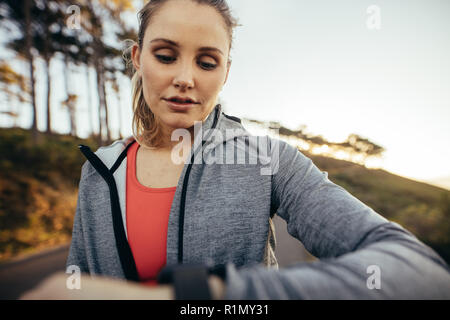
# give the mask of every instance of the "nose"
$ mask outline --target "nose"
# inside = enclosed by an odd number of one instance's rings
[[[175,76],[173,80],[173,84],[177,89],[180,88],[183,90],[190,89],[194,88],[194,83],[192,66],[188,63],[181,63],[179,67]]]

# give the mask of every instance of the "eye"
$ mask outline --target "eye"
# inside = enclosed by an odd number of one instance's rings
[[[217,65],[216,64],[212,64],[204,62],[199,62],[199,64],[202,68],[207,70],[211,70],[217,67]]]
[[[169,64],[174,62],[177,59],[174,57],[164,55],[156,54],[155,57],[161,62],[165,64]],[[207,70],[212,70],[216,68],[218,64],[214,64],[200,61],[198,63],[201,68]]]
[[[201,68],[207,70],[212,70],[216,68],[218,64],[206,62],[207,61],[216,61],[216,59],[211,56],[207,55],[204,55],[200,57],[204,58],[203,59],[203,61],[199,59],[198,63]],[[206,61],[205,59],[206,57]]]
[[[161,55],[155,55],[159,61],[161,61],[163,63],[168,64],[176,60],[175,59],[175,58],[169,56]]]

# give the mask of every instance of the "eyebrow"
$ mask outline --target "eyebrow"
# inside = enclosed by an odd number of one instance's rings
[[[168,39],[162,38],[158,38],[151,40],[150,43],[161,41],[171,45],[179,48],[181,46],[176,42]],[[202,47],[197,50],[202,51],[214,51],[224,55],[224,54],[220,49],[213,47]]]

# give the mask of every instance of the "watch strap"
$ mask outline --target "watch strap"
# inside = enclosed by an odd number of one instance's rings
[[[209,286],[208,278],[210,273],[208,267],[204,265],[194,264],[182,264],[178,265],[166,266],[159,272],[157,280],[159,284],[172,284],[174,287],[176,300],[211,300],[212,298]]]
[[[175,294],[176,300],[210,300],[212,299],[208,281],[208,275],[206,267],[199,266],[195,267],[190,267],[183,269],[177,269],[173,274]]]

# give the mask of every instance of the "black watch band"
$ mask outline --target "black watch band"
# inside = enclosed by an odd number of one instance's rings
[[[204,265],[196,264],[182,264],[178,265],[166,266],[159,272],[157,280],[159,284],[172,284],[174,287],[176,300],[211,300],[212,297],[209,286],[208,278],[210,274],[215,274],[224,279],[224,266],[219,266],[211,268]]]
[[[175,296],[176,300],[212,300],[212,298],[208,281],[208,275],[207,268],[203,266],[187,266],[189,267],[177,269],[173,274],[173,283],[175,291]]]

